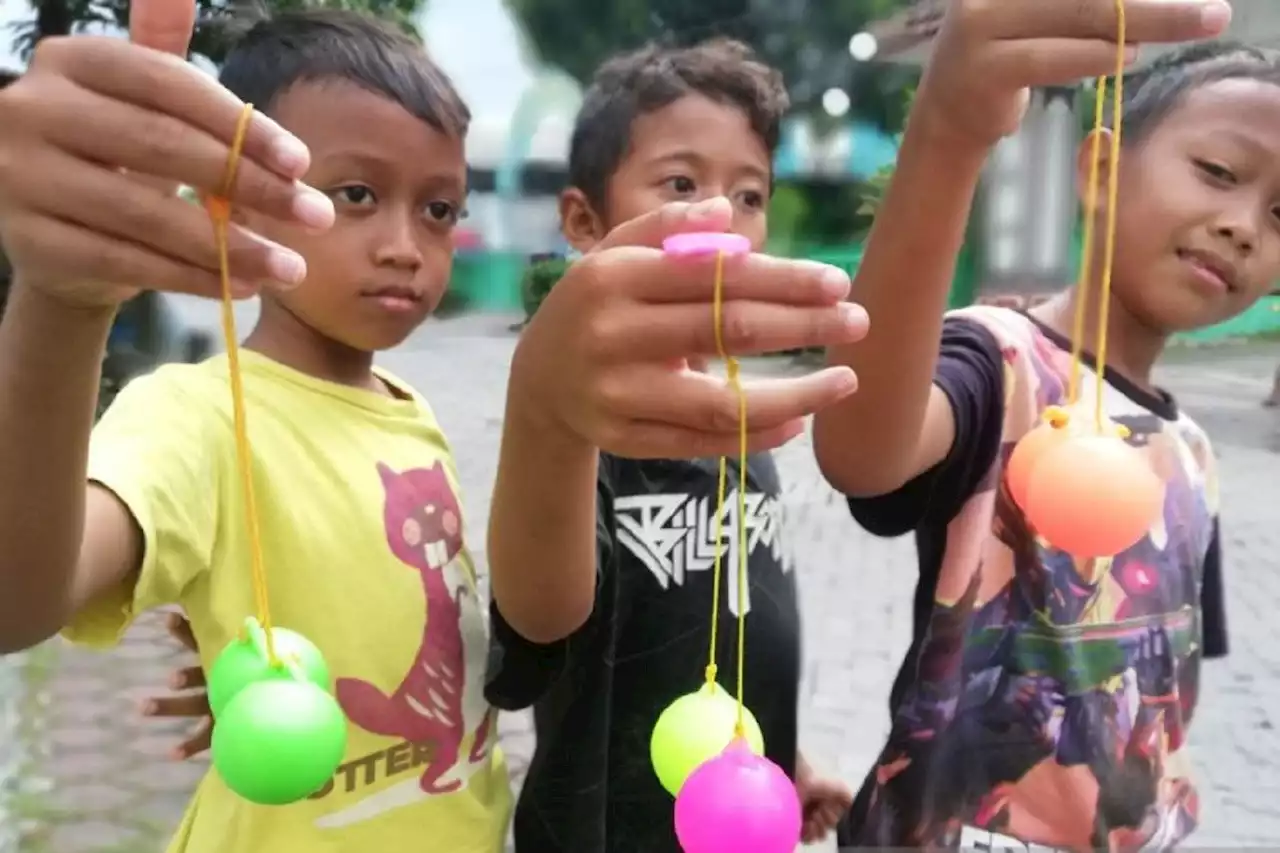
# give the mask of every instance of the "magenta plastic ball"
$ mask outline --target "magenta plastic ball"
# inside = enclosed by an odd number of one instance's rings
[[[675,812],[676,834],[685,853],[793,853],[800,841],[802,825],[801,805],[793,783],[776,764],[753,753],[739,740],[720,755],[704,763],[689,776],[676,799]]]

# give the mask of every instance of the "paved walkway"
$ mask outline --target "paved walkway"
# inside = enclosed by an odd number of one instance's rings
[[[1205,823],[1198,844],[1229,847],[1268,845],[1280,838],[1280,618],[1280,564],[1271,556],[1280,553],[1280,413],[1258,407],[1280,353],[1276,345],[1176,352],[1162,378],[1216,438],[1224,482],[1224,533],[1234,655],[1207,667],[1206,688],[1192,740],[1203,772]],[[173,728],[137,717],[136,702],[162,682],[182,657],[153,618],[142,620],[117,652],[104,656],[51,644],[23,662],[33,689],[24,693],[5,686],[14,675],[0,667],[0,696],[18,697],[0,704],[0,732],[10,721],[20,724],[36,760],[22,792],[0,783],[24,821],[26,841],[19,849],[33,853],[151,853],[176,820],[202,765],[168,761],[163,755],[178,739]],[[909,540],[876,540],[858,530],[817,474],[806,443],[799,440],[778,454],[786,482],[787,529],[799,559],[806,629],[802,742],[811,759],[857,785],[866,771],[888,726],[884,700],[908,637],[910,605],[915,577],[913,548]],[[483,541],[512,337],[497,318],[473,318],[430,325],[403,348],[385,358],[386,365],[426,392],[454,443],[464,483],[470,541],[483,566]],[[510,716],[503,725],[504,742],[517,772],[523,771],[531,740],[526,719]],[[22,756],[0,741],[0,776]],[[0,828],[0,853],[13,849]],[[18,826],[0,816],[0,827]]]

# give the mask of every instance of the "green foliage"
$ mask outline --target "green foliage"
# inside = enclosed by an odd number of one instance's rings
[[[564,274],[571,262],[561,257],[542,257],[533,259],[527,267],[521,280],[520,291],[527,322],[532,318],[551,290]]]
[[[216,64],[222,60],[231,44],[236,28],[244,23],[277,11],[324,7],[367,11],[394,22],[406,32],[418,37],[414,19],[424,0],[196,0],[197,24],[192,43],[192,54],[205,57]],[[15,27],[14,50],[24,59],[28,59],[41,39],[80,32],[87,28],[106,27],[128,28],[131,0],[30,0],[35,17],[29,22]]]
[[[825,89],[839,85],[850,92],[858,116],[896,131],[903,117],[897,93],[915,72],[888,65],[853,63],[847,52],[849,38],[869,24],[907,5],[909,0],[798,0],[788,3],[769,3],[746,0],[616,0],[591,5],[577,0],[506,0],[541,61],[560,68],[580,82],[588,81],[596,68],[610,56],[654,40],[689,44],[716,35],[735,37],[753,45],[764,59],[784,72],[795,104],[801,108],[816,108]]]

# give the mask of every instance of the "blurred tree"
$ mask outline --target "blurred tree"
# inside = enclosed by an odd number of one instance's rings
[[[743,0],[611,0],[605,4],[580,0],[507,0],[541,62],[560,67],[580,82],[588,81],[595,68],[610,55],[654,40],[687,45],[719,34],[750,42],[763,58],[784,72],[797,109],[818,111],[823,93],[832,86],[842,88],[851,96],[852,114],[896,132],[904,120],[900,91],[914,76],[913,71],[883,64],[854,62],[847,51],[850,38],[871,23],[908,4],[908,0]]]
[[[395,22],[408,33],[418,36],[413,20],[425,0],[249,0],[195,0],[198,11],[198,21],[191,52],[217,63],[224,56],[235,34],[244,25],[279,10],[313,7],[326,7],[366,10]],[[128,29],[130,0],[29,0],[34,14],[32,20],[15,25],[14,48],[22,58],[28,59],[40,40],[47,37],[68,35],[95,27]]]

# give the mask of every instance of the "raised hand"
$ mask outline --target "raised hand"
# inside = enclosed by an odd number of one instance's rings
[[[508,416],[522,417],[613,453],[634,458],[683,458],[736,454],[738,447],[738,399],[725,380],[690,368],[689,362],[717,354],[713,308],[714,260],[672,259],[657,248],[665,236],[682,231],[723,231],[729,227],[733,212],[727,199],[715,199],[696,205],[673,204],[618,227],[598,248],[568,269],[525,331],[513,362]],[[737,356],[856,341],[865,335],[869,322],[861,307],[844,301],[851,285],[845,272],[825,265],[754,254],[725,260],[723,325],[727,350]],[[838,366],[800,377],[746,383],[750,449],[758,450],[778,446],[803,431],[804,417],[855,391],[856,379],[850,369]]]
[[[210,194],[221,191],[231,142],[244,104],[204,73],[184,61],[194,22],[193,0],[135,0],[131,12],[131,41],[81,36],[42,41],[24,77],[0,93],[0,234],[19,283],[38,287],[74,305],[107,306],[127,299],[141,287],[214,296],[219,293],[218,260],[207,213],[172,192],[179,182]],[[320,230],[333,223],[330,199],[298,182],[310,165],[305,145],[260,113],[252,120],[232,197],[233,204]],[[237,227],[231,233],[231,265],[238,295],[249,296],[263,283],[296,284],[306,273],[300,255]]]
[[[1031,87],[1068,84],[1087,78],[1115,73],[1119,19],[1115,0],[951,0],[916,102],[915,113],[936,119],[946,132],[974,138],[987,145],[1017,129]],[[1227,0],[1124,0],[1129,62],[1137,58],[1137,44],[1190,41],[1220,36],[1230,22],[1231,8]]]

